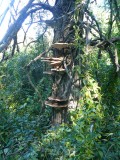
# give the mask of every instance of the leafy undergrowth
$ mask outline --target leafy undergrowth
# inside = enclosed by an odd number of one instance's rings
[[[89,65],[90,69],[85,72],[84,77],[82,74],[84,86],[78,94],[80,95],[79,106],[77,110],[69,112],[70,118],[68,124],[63,124],[60,126],[50,127],[51,110],[50,107],[43,109],[40,99],[28,81],[25,69],[25,65],[33,58],[29,55],[25,54],[23,55],[14,57],[13,59],[3,64],[0,69],[0,140],[0,159],[3,160],[119,160],[120,158],[120,94],[120,81],[118,77],[114,72],[111,64],[107,65],[106,61],[107,57],[103,57],[100,61],[97,67],[95,53],[91,57],[92,60]],[[47,98],[51,91],[52,80],[43,75],[44,64],[39,62],[32,66],[30,75],[33,82],[42,96],[43,101]],[[111,75],[115,77],[111,79]]]
[[[72,111],[70,114],[71,120],[71,124],[64,124],[58,127],[52,128],[51,129],[47,131],[46,135],[44,135],[42,139],[44,139],[40,143],[41,149],[39,155],[39,159],[52,160],[52,159],[59,160],[95,160],[119,160],[120,158],[120,122],[119,124],[120,119],[119,112],[115,114],[108,112],[108,107],[107,105],[102,103],[101,91],[94,79],[88,74],[87,74],[84,83],[85,81],[85,86],[80,93],[81,94],[81,98],[79,102],[79,107],[76,111]],[[119,106],[114,106],[114,107],[110,109],[114,112]]]
[[[11,160],[36,159],[37,155],[38,148],[37,146],[42,134],[49,128],[51,112],[50,108],[46,109],[42,107],[41,101],[44,101],[51,91],[51,80],[43,75],[43,71],[44,65],[43,63],[39,62],[31,67],[31,72],[30,76],[35,86],[38,90],[41,95],[41,99],[36,92],[29,82],[25,68],[25,66],[30,60],[34,58],[35,55],[27,54],[22,55],[16,55],[13,59],[2,64],[0,70],[0,159]]]

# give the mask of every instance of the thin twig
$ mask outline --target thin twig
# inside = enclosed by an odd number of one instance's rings
[[[32,60],[30,62],[26,67],[29,68],[31,65],[33,63],[40,59],[41,59],[41,57],[48,53],[51,49],[51,46],[50,48],[42,53],[38,56]]]

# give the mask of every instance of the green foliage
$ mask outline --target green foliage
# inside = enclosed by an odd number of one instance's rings
[[[59,159],[68,160],[66,159],[72,160],[76,160],[80,159],[85,160],[92,160],[90,159],[97,160],[95,159],[102,160],[110,160],[114,159],[118,160],[120,157],[120,152],[119,154],[120,146],[120,136],[119,113],[112,113],[112,115],[109,114],[108,109],[109,106],[105,104],[103,95],[102,97],[101,95],[102,91],[96,82],[92,77],[90,73],[86,72],[84,79],[83,77],[84,86],[82,90],[80,92],[81,97],[79,102],[79,106],[77,110],[73,111],[71,111],[70,115],[70,119],[71,123],[69,124],[64,124],[58,127],[52,128],[51,129],[47,131],[47,134],[43,136],[41,144],[41,151],[39,155],[39,159],[47,159],[51,160],[53,159],[57,160]],[[117,105],[115,108],[111,108],[112,110],[116,110]]]
[[[75,111],[70,111],[70,121],[71,123],[52,128],[42,137],[42,142],[40,141],[41,146],[40,148],[39,159],[51,160],[53,159],[58,160],[62,159],[63,160],[79,160],[77,159],[86,160],[113,160],[111,159],[120,160],[120,154],[119,152],[120,148],[120,122],[119,124],[120,118],[120,99],[119,95],[120,91],[120,81],[119,77],[115,75],[116,78],[111,79],[111,74],[114,75],[114,69],[107,54],[103,52],[102,54],[102,58],[98,60],[97,57],[97,52],[92,52],[89,56],[89,63],[87,60],[85,55],[82,56],[82,60],[86,65],[86,69],[84,66],[84,75],[76,65],[76,70],[79,74],[79,76],[83,78],[83,82],[84,86],[81,91],[79,91],[80,98],[79,105]]]
[[[47,135],[45,135],[42,143],[42,147],[45,148],[43,157],[41,154],[41,159],[44,157],[47,159],[58,159],[66,159],[64,160],[71,159],[80,159],[84,160],[94,158],[95,142],[97,143],[98,139],[101,137],[100,128],[104,115],[100,101],[101,99],[99,92],[99,88],[93,79],[88,75],[87,74],[84,82],[86,85],[82,90],[80,94],[81,94],[80,106],[78,110],[70,112],[71,122],[73,124],[63,125],[55,129],[53,129],[49,130]],[[96,98],[96,102],[94,104],[94,98]],[[94,97],[93,99],[91,98]]]
[[[0,68],[0,119],[1,117],[0,124],[0,159],[13,160],[25,160],[29,159],[36,160],[38,148],[38,142],[42,135],[49,126],[50,120],[50,116],[51,110],[46,108],[42,108],[42,104],[41,100],[44,101],[51,91],[51,80],[48,78],[43,76],[43,70],[45,65],[39,61],[31,66],[30,71],[30,76],[35,86],[39,91],[41,95],[42,99],[40,100],[38,95],[33,88],[28,80],[26,68],[24,67],[38,54],[30,54],[34,51],[31,50],[28,54],[22,53],[13,57],[12,59],[2,64]]]

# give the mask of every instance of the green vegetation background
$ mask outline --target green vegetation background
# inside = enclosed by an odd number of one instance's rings
[[[114,68],[110,61],[108,54],[104,52],[102,54],[102,58],[98,60],[97,55],[97,51],[91,52],[89,55],[89,61],[85,61],[88,57],[86,55],[82,56],[83,61],[86,65],[84,72],[84,75],[81,75],[80,67],[76,65],[75,71],[83,78],[84,86],[82,90],[76,93],[80,95],[79,106],[75,111],[70,111],[69,115],[70,119],[70,123],[55,127],[50,127],[50,119],[52,115],[50,107],[42,108],[41,105],[41,101],[38,95],[31,86],[28,80],[25,66],[44,49],[39,43],[27,53],[16,54],[16,56],[10,60],[3,63],[0,67],[0,160],[37,160],[37,159],[44,160],[114,160],[120,160],[120,93],[120,80],[114,71]],[[49,77],[44,75],[43,72],[46,66],[43,62],[39,61],[32,65],[30,72],[31,79],[41,95],[43,102],[51,92],[52,79]]]

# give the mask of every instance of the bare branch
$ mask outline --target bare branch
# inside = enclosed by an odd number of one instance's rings
[[[2,17],[0,21],[0,25],[1,25],[7,14],[10,8],[9,5],[8,6],[4,12]],[[10,4],[11,7],[14,3],[15,1],[16,0],[12,0]]]
[[[13,38],[17,33],[20,29],[23,23],[29,14],[27,12],[31,6],[33,1],[35,0],[30,0],[26,6],[22,9],[19,16],[15,22],[10,26],[7,32],[3,38],[0,43],[0,52],[1,52],[8,47],[8,46]]]
[[[39,42],[39,38],[40,40],[41,36],[42,38],[45,33],[47,29],[46,27],[44,31],[37,40],[34,40],[28,43],[25,49],[25,53],[27,49],[31,43],[35,43]]]
[[[31,65],[33,63],[40,59],[41,59],[41,57],[48,53],[51,49],[51,46],[50,48],[42,53],[38,56],[32,60],[30,62],[26,67],[29,71],[29,68]]]
[[[42,9],[47,10],[48,10],[53,13],[54,11],[54,7],[51,6],[47,4],[40,2],[38,3],[33,3],[32,7],[37,7],[35,6],[40,7],[42,7]]]
[[[97,46],[97,47],[102,49],[106,49],[108,46],[113,45],[113,43],[119,42],[120,41],[120,37],[112,37],[111,39],[107,40],[101,40],[100,38],[93,40],[90,41],[89,45],[92,46]]]
[[[88,14],[96,24],[97,28],[98,28],[99,34],[101,39],[104,37],[101,29],[98,22],[93,14],[88,10],[85,11],[88,13]]]

